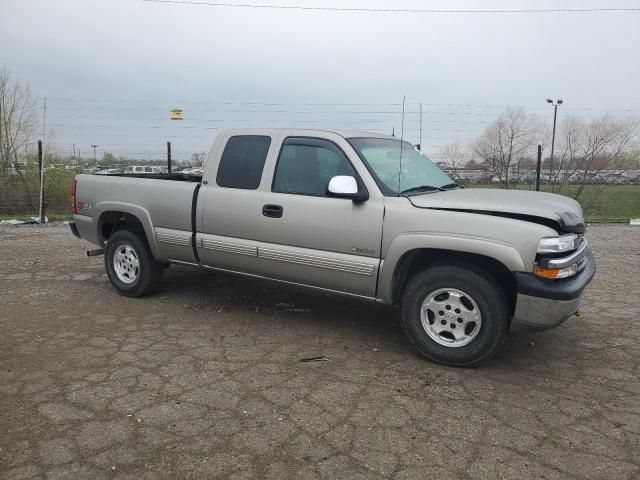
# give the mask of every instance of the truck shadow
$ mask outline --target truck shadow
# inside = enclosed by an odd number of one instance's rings
[[[173,265],[165,274],[159,295],[165,300],[188,304],[193,308],[246,314],[248,316],[268,316],[306,323],[316,323],[328,328],[357,327],[358,335],[366,334],[387,339],[391,336],[403,339],[400,323],[400,311],[398,307],[392,307],[346,295],[334,294],[314,289],[295,286],[277,282],[227,273]]]
[[[250,277],[228,273],[173,265],[165,274],[161,290],[152,296],[173,304],[182,304],[191,310],[220,313],[239,315],[247,325],[267,329],[272,322],[295,322],[298,327],[317,332],[318,336],[330,335],[347,344],[367,344],[373,349],[392,351],[410,358],[424,360],[426,367],[435,365],[422,357],[405,337],[401,327],[399,306],[388,306],[352,297]],[[553,340],[553,332],[509,335],[502,350],[492,359],[482,364],[482,369],[515,370],[542,367],[553,353],[548,350],[558,343]]]

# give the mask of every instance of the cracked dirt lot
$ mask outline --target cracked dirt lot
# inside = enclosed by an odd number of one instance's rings
[[[479,368],[470,370],[442,367],[419,358],[402,335],[396,309],[229,275],[174,266],[167,271],[161,292],[141,300],[117,296],[104,276],[102,257],[85,257],[89,244],[73,238],[64,227],[0,227],[0,478],[152,479],[157,478],[307,478],[311,479],[540,478],[636,478],[640,477],[640,330],[632,324],[640,318],[640,228],[625,226],[592,226],[587,234],[599,263],[599,274],[589,288],[582,315],[549,332],[510,337],[501,354]],[[302,363],[300,358],[326,355],[329,361]],[[293,304],[304,311],[284,311],[282,304]]]

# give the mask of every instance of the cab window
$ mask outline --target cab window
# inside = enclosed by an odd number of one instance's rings
[[[271,137],[255,135],[241,135],[230,137],[228,140],[221,157],[216,179],[217,184],[222,187],[244,189],[257,189],[260,183],[265,162],[271,141]]]
[[[319,139],[303,138],[289,138],[284,141],[277,163],[272,191],[278,193],[284,193],[317,196],[326,196],[326,190],[329,182],[332,177],[341,175],[356,176],[355,171],[341,150],[331,142]]]

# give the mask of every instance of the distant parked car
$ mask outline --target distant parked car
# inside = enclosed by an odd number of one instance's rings
[[[94,173],[97,175],[105,175],[118,174],[122,173],[120,169],[114,168],[106,168],[108,169],[103,169],[96,172]]]
[[[158,167],[154,166],[130,166],[126,167],[123,173],[128,174],[157,174],[162,173],[162,169]]]
[[[197,175],[201,175],[204,173],[204,169],[202,168],[188,168],[180,171],[180,173],[184,174]]]

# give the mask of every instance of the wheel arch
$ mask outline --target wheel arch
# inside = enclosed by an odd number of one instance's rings
[[[379,283],[379,292],[378,297],[385,303],[393,304],[399,301],[403,290],[409,279],[419,272],[431,266],[440,265],[456,265],[467,266],[491,275],[505,291],[509,299],[511,308],[515,308],[515,300],[516,296],[514,271],[524,271],[524,264],[518,252],[512,247],[483,240],[447,238],[443,238],[438,242],[428,242],[429,239],[406,239],[400,244],[392,245],[384,261]]]
[[[155,259],[160,260],[158,248],[155,239],[154,231],[150,216],[144,208],[134,205],[113,203],[115,204],[101,205],[97,223],[97,237],[102,247],[109,238],[116,230],[127,229],[141,234],[148,245]]]

